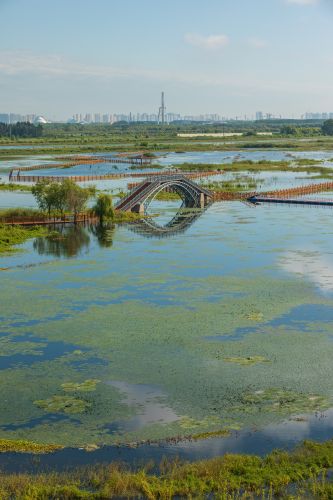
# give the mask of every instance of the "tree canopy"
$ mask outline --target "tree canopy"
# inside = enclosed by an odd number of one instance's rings
[[[330,120],[326,120],[322,126],[322,131],[324,135],[328,135],[332,136],[333,134],[333,119],[328,119]]]
[[[32,192],[37,202],[38,206],[41,210],[46,212],[50,215],[52,211],[60,212],[62,216],[67,211],[74,215],[74,222],[77,218],[77,215],[85,209],[87,202],[90,197],[95,195],[95,187],[82,188],[70,179],[66,179],[60,182],[45,179],[38,182],[32,188]]]
[[[43,133],[43,128],[40,124],[36,126],[29,122],[17,122],[16,124],[12,124],[0,123],[0,137],[25,137],[27,138],[32,137],[41,137]]]
[[[93,208],[93,210],[97,217],[99,217],[101,225],[103,223],[104,219],[109,219],[109,220],[114,218],[114,213],[112,199],[111,195],[101,193],[98,197],[96,203]]]

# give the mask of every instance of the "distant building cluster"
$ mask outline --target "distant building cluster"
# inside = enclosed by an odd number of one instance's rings
[[[95,113],[89,113],[81,114],[78,113],[73,115],[71,119],[67,121],[71,123],[79,123],[83,124],[87,123],[98,123],[111,124],[122,121],[130,123],[137,122],[159,122],[159,117],[157,113],[131,113],[127,114]],[[187,121],[210,122],[219,122],[227,119],[217,114],[191,115],[183,115],[175,113],[165,113],[165,122],[170,123],[176,121]]]
[[[268,120],[281,119],[283,118],[282,115],[275,115],[271,113],[264,113],[261,111],[257,111],[255,115],[256,122],[257,121]]]
[[[305,113],[302,117],[307,120],[314,120],[314,119],[318,120],[322,120],[333,119],[333,112],[329,113]]]
[[[320,113],[311,113],[307,112],[299,117],[303,120],[322,120],[333,119],[333,113],[326,113],[328,112]],[[261,121],[266,120],[279,119],[283,118],[281,115],[277,116],[270,113],[264,113],[261,111],[257,111],[255,117],[256,117],[256,121]]]
[[[89,124],[111,124],[119,122],[136,123],[142,122],[161,123],[160,115],[157,113],[131,113],[125,114],[101,113],[75,113],[66,123]],[[184,122],[213,123],[222,123],[236,121],[251,121],[255,118],[256,121],[286,119],[295,118],[256,111],[255,116],[237,116],[233,118],[227,117],[216,113],[212,114],[188,115],[182,115],[178,113],[165,112],[163,119],[163,123],[170,123],[179,121]],[[0,113],[0,123],[10,124],[14,124],[18,122],[29,122],[37,125],[51,122],[43,116],[32,114]],[[309,120],[322,120],[333,119],[333,112],[315,113],[311,113],[307,112],[296,119]]]
[[[44,116],[39,116],[35,114],[29,114],[25,115],[12,113],[0,113],[0,123],[10,124],[14,124],[18,122],[27,122],[37,124],[43,124],[48,123],[50,122],[43,117]]]

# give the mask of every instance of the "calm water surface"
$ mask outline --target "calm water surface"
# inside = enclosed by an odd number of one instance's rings
[[[240,203],[216,203],[203,212],[177,213],[179,202],[155,202],[150,211],[161,214],[150,223],[101,228],[97,226],[59,228],[63,236],[56,239],[30,239],[17,253],[0,257],[0,368],[2,377],[0,405],[0,437],[59,443],[73,448],[42,460],[45,465],[94,462],[120,457],[131,461],[177,454],[185,458],[202,458],[230,451],[264,453],[277,446],[290,447],[304,438],[327,439],[332,437],[333,416],[332,355],[333,285],[332,210],[274,206],[248,207]],[[284,172],[272,175],[266,172],[258,176],[263,189],[310,182],[311,176]],[[115,444],[194,436],[221,431],[228,435],[206,440],[182,441],[175,445],[165,441],[162,447],[144,445],[134,450],[125,447],[113,448]],[[31,194],[0,192],[0,206],[35,206]],[[97,183],[100,189],[126,189],[127,179],[117,184],[108,181]],[[89,444],[106,445],[92,455],[75,449]],[[157,226],[173,218],[175,222],[167,233]],[[6,468],[17,467],[17,461],[5,455]],[[182,161],[195,161],[196,154],[177,155]],[[22,467],[32,463],[28,457],[21,459]],[[233,174],[226,174],[216,178],[229,180]]]
[[[0,315],[1,319],[0,354],[1,386],[0,436],[14,439],[23,437],[40,442],[55,442],[79,448],[92,443],[100,445],[198,435],[211,432],[230,431],[230,437],[177,446],[182,455],[206,456],[232,449],[265,451],[275,444],[290,445],[305,437],[330,438],[332,430],[333,387],[332,344],[333,295],[332,214],[330,210],[278,207],[250,208],[239,203],[218,203],[201,213],[188,214],[166,235],[145,224],[110,228],[88,227],[66,228],[61,239],[34,239],[22,246],[23,252],[1,257]],[[154,222],[162,223],[177,214],[177,204],[155,204],[162,216]],[[256,438],[251,438],[253,430],[257,431]]]

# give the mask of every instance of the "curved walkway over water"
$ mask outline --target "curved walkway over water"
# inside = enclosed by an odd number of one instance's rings
[[[212,200],[213,196],[212,192],[197,184],[184,175],[178,174],[172,175],[162,175],[158,177],[147,177],[142,183],[137,186],[115,205],[116,210],[127,211],[132,211],[140,213],[146,213],[148,207],[161,191],[167,189],[178,194],[182,200],[182,207],[191,208],[203,208]]]

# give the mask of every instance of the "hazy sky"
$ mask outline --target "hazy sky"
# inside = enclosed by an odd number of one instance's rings
[[[97,112],[154,112],[158,108],[161,90],[165,90],[167,111],[185,114],[216,113],[232,116],[252,115],[258,110],[291,116],[310,111],[333,111],[333,0],[17,0],[0,0],[0,112],[39,113],[51,118],[67,118],[74,113]]]

